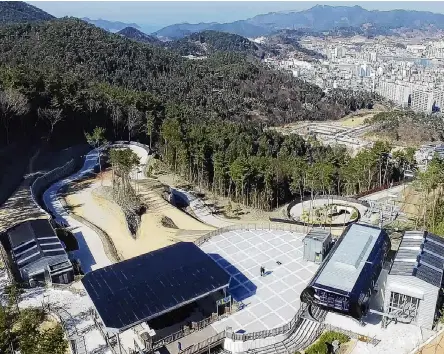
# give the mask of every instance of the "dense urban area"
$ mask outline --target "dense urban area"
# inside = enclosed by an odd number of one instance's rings
[[[420,36],[377,36],[373,38],[369,38],[359,35],[347,38],[340,37],[336,38],[307,36],[300,41],[300,45],[305,48],[322,54],[324,58],[316,61],[309,62],[294,58],[294,53],[288,53],[287,57],[280,59],[272,58],[264,60],[272,66],[292,71],[294,76],[328,90],[339,88],[344,89],[372,91],[402,108],[410,108],[415,111],[427,113],[440,112],[444,103],[442,75],[444,68],[442,62],[444,55],[444,43],[441,36],[434,34],[431,38]],[[254,40],[261,43],[261,37]]]
[[[0,353],[15,354],[243,354],[431,354],[444,353],[444,95],[444,14],[409,10],[368,10],[358,6],[315,5],[302,11],[272,12],[233,22],[177,23],[153,30],[146,24],[51,15],[57,5],[41,4],[48,12],[27,3],[0,1]],[[127,7],[139,11],[150,3],[133,3]],[[103,2],[104,7],[118,8],[119,3]],[[89,3],[80,3],[87,15]]]

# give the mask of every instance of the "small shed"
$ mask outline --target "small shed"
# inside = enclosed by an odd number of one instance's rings
[[[332,243],[331,238],[331,234],[329,231],[322,229],[312,229],[305,237],[303,240],[304,248],[303,255],[303,259],[307,261],[311,261],[320,264],[325,258],[329,250]]]

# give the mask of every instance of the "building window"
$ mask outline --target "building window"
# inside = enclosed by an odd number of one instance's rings
[[[420,299],[406,295],[395,292],[391,292],[389,307],[388,313],[393,315],[398,318],[407,319],[415,322],[419,306]]]

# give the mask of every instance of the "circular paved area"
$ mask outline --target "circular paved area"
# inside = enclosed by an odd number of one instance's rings
[[[219,265],[232,275],[229,290],[234,299],[243,303],[245,307],[236,313],[221,321],[216,322],[213,326],[216,331],[222,331],[230,326],[234,331],[241,330],[252,332],[279,327],[289,322],[296,313],[300,305],[300,294],[306,286],[318,268],[316,264],[302,260],[303,250],[302,241],[304,234],[285,231],[263,230],[234,230],[215,236],[201,246]],[[260,266],[264,266],[268,274],[264,278],[260,276]]]
[[[333,204],[337,204],[343,206],[349,206],[357,209],[362,217],[366,212],[368,208],[365,206],[357,202],[355,203],[346,201],[339,199],[329,199],[316,199],[311,202],[310,201],[306,201],[302,203],[295,204],[290,210],[290,216],[297,220],[301,220],[301,217],[304,211],[308,212],[313,207],[319,208],[319,207]],[[349,221],[347,214],[343,214],[336,217],[331,221],[334,223],[341,223]],[[348,212],[352,213],[353,209]]]

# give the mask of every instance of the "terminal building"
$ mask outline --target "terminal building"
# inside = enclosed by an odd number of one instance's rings
[[[232,301],[227,292],[231,276],[208,255],[192,242],[180,242],[173,245],[162,248],[88,273],[82,278],[82,282],[95,308],[97,322],[109,336],[116,337],[120,344],[119,335],[128,330],[137,326],[143,328],[143,332],[140,337],[144,338],[143,349],[153,350],[152,344],[159,339],[163,338],[177,331],[177,325],[203,320],[219,310],[218,303],[226,308],[227,301]]]
[[[390,248],[390,241],[386,232],[380,228],[356,223],[346,228],[329,253],[311,281],[301,294],[301,301],[319,306],[328,310],[340,312],[359,320],[368,312],[371,296]]]

